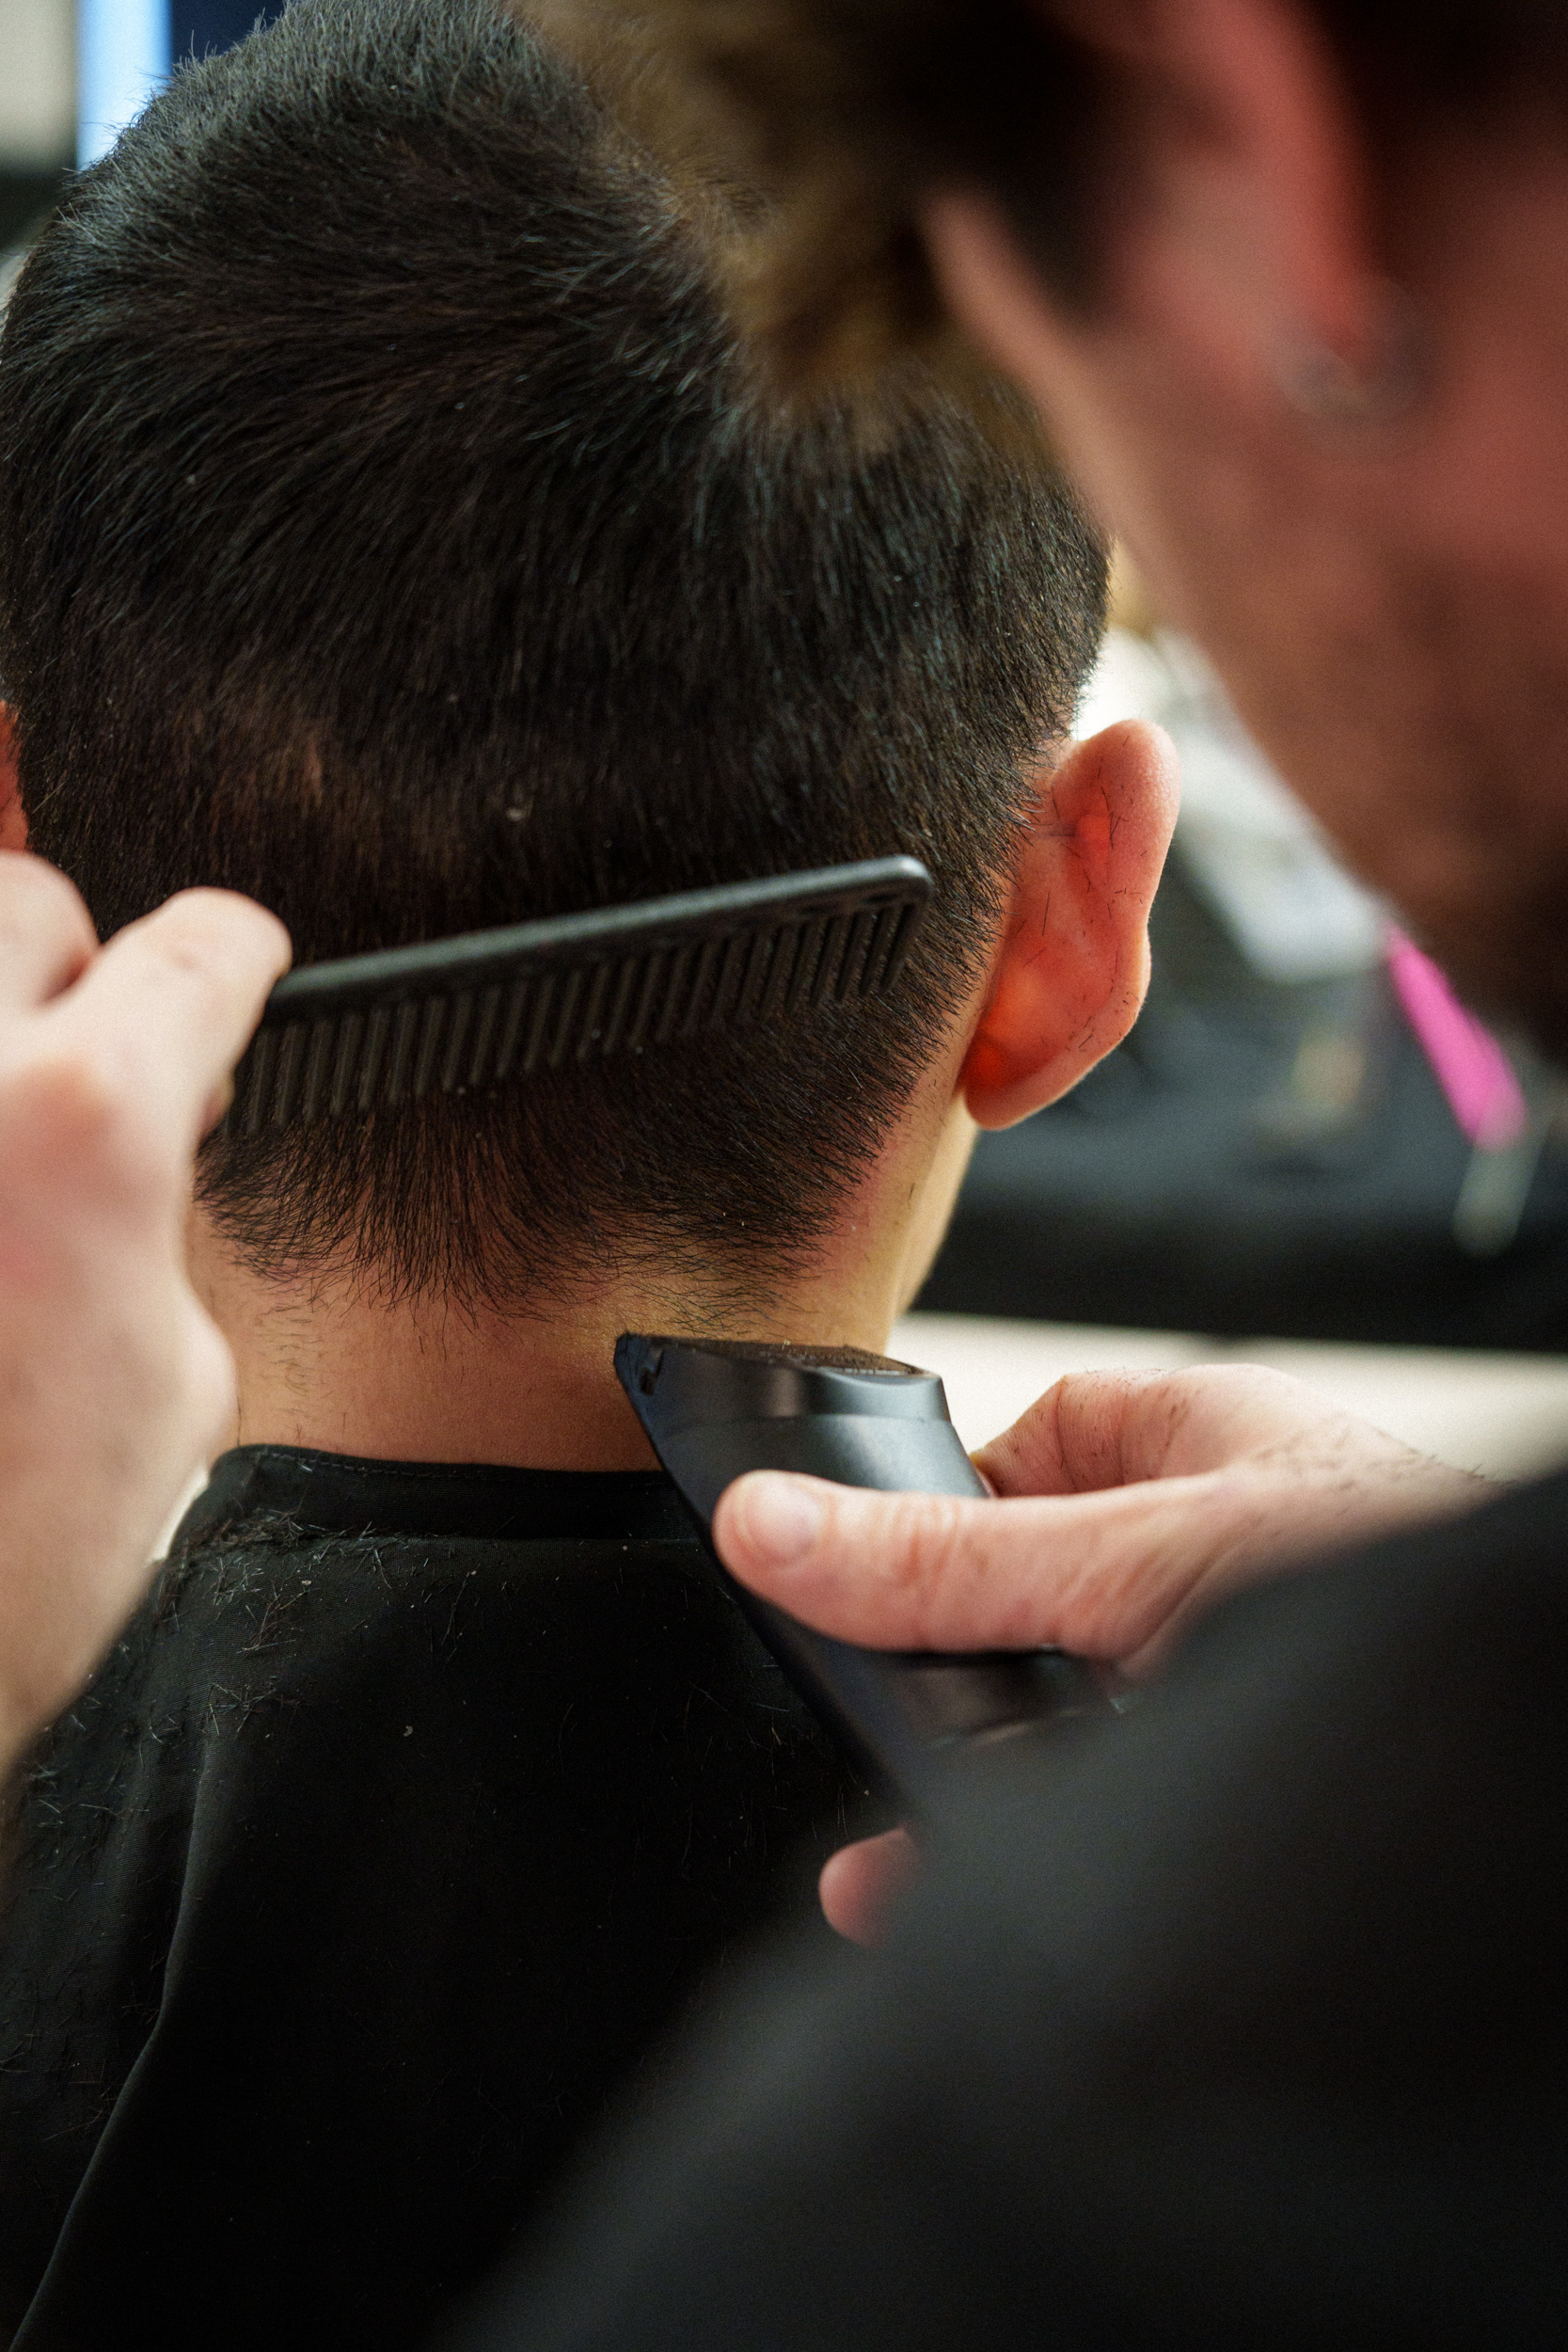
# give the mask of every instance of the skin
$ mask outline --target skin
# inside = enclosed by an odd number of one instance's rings
[[[332,1274],[267,1279],[238,1261],[198,1207],[188,1217],[189,1268],[208,1320],[232,1349],[236,1376],[204,1366],[199,1385],[225,1403],[219,1441],[288,1443],[387,1458],[592,1470],[647,1468],[652,1457],[610,1368],[613,1339],[626,1327],[723,1328],[730,1336],[776,1336],[882,1349],[895,1315],[918,1287],[943,1232],[977,1126],[1006,1126],[1064,1092],[1127,1033],[1142,1002],[1148,973],[1147,921],[1175,818],[1176,787],[1171,749],[1155,729],[1127,725],[1059,751],[1044,765],[988,967],[905,1113],[810,1266],[738,1327],[731,1295],[694,1277],[584,1278],[562,1297],[502,1311],[463,1312],[439,1299],[390,1302],[370,1282]],[[14,853],[26,840],[8,724],[0,711],[0,820]],[[47,875],[35,860],[14,857],[16,870]],[[183,1174],[177,1210],[187,1213]]]
[[[1088,315],[1062,309],[994,204],[973,191],[933,195],[927,232],[947,299],[973,335],[1031,393],[1069,466],[1128,547],[1160,604],[1204,644],[1256,736],[1365,880],[1389,896],[1475,1001],[1525,1022],[1550,1051],[1568,1043],[1568,449],[1560,426],[1568,391],[1568,146],[1522,104],[1478,129],[1435,126],[1374,157],[1310,19],[1282,0],[1085,0],[1082,33],[1139,96],[1136,168],[1118,172],[1118,210],[1105,220],[1102,295]],[[1148,1383],[1067,1382],[982,1456],[1005,1501],[974,1505],[807,1491],[807,1482],[744,1480],[724,1500],[715,1527],[721,1551],[745,1581],[832,1632],[888,1645],[1063,1640],[1117,1659],[1149,1655],[1213,1595],[1301,1549],[1464,1505],[1477,1491],[1266,1375],[1226,1370]],[[1376,421],[1351,423],[1307,412],[1297,390],[1304,354],[1375,389],[1402,337],[1420,357],[1413,397]],[[838,1856],[823,1890],[837,1925],[870,1937],[910,1863],[898,1839]]]
[[[1084,30],[1157,102],[1140,112],[1141,165],[1109,234],[1104,298],[1089,319],[1063,314],[983,196],[932,198],[929,240],[954,308],[1037,398],[1071,465],[1128,543],[1164,606],[1206,643],[1252,728],[1369,879],[1390,893],[1468,990],[1561,1041],[1560,923],[1568,582],[1560,289],[1568,245],[1568,177],[1557,143],[1524,117],[1485,136],[1429,135],[1384,186],[1307,20],[1281,0],[1093,0]],[[973,1506],[850,1496],[784,1480],[742,1481],[721,1508],[719,1540],[739,1575],[827,1629],[893,1645],[1063,1639],[1121,1660],[1152,1657],[1192,1609],[1306,1541],[1347,1541],[1378,1526],[1463,1506],[1476,1490],[1273,1375],[1227,1371],[1142,1382],[1091,1377],[1061,1384],[982,1457],[1002,1501]],[[899,1239],[861,1257],[853,1323],[832,1330],[872,1343],[949,1194],[966,1113],[998,1125],[1056,1094],[1118,1035],[1142,987],[1141,922],[1086,917],[1117,898],[1085,888],[1047,943],[1072,1022],[1031,1038],[1054,967],[999,940],[993,988],[958,1058],[895,1143],[898,1184],[872,1184],[850,1211]],[[387,1327],[363,1302],[304,1297],[228,1307],[245,1359],[266,1311],[325,1315],[353,1411],[319,1422],[321,1351],[294,1346],[282,1396],[270,1368],[244,1431],[333,1443],[398,1420],[412,1444],[461,1345],[529,1402],[488,1443],[534,1459],[546,1358],[517,1336],[418,1328],[394,1398],[374,1355]],[[1428,359],[1423,397],[1397,420],[1357,431],[1305,416],[1289,385],[1303,352],[1337,357],[1352,378],[1375,379],[1388,340],[1391,279],[1415,310]],[[910,1856],[898,1840],[842,1855],[824,1880],[829,1915],[864,1934]],[[91,1311],[136,1281],[112,1247],[135,1227],[112,1152],[72,1160],[105,1174],[77,1225],[108,1240]],[[611,1429],[587,1391],[599,1341],[649,1299],[585,1297],[593,1348],[554,1343],[578,1426]],[[65,1309],[91,1329],[80,1287],[48,1321],[18,1321],[0,1254],[0,1361],[30,1364],[66,1330]],[[156,1263],[186,1176],[178,1151],[162,1165]],[[0,1012],[0,1062],[28,1037],[28,1005]],[[1092,876],[1101,850],[1069,811],[1074,870]],[[24,1593],[49,1566],[13,1543],[8,1579]],[[122,1382],[106,1400],[122,1432],[136,1425]],[[179,1035],[168,1057],[211,1066]],[[846,1279],[857,1251],[847,1229],[837,1265]],[[1102,1021],[1083,976],[1103,979]],[[95,1503],[112,1525],[118,1489]]]
[[[288,962],[288,938],[270,915],[224,893],[187,893],[100,951],[85,909],[66,881],[36,859],[0,850],[0,1768],[70,1699],[144,1588],[158,1530],[230,1411],[233,1376],[224,1342],[190,1289],[182,1230],[192,1155],[272,983]]]
[[[234,1349],[239,1381],[230,1442],[284,1442],[388,1459],[452,1460],[576,1470],[647,1469],[654,1457],[612,1373],[613,1341],[625,1328],[722,1329],[728,1337],[778,1337],[884,1350],[894,1320],[918,1289],[943,1233],[978,1126],[1004,1127],[1059,1096],[1128,1032],[1148,986],[1148,914],[1175,818],[1175,782],[1169,747],[1154,729],[1123,726],[1068,751],[1044,772],[988,969],[892,1135],[809,1264],[737,1316],[732,1285],[687,1270],[586,1273],[546,1302],[523,1302],[512,1311],[458,1309],[438,1298],[388,1302],[371,1283],[330,1273],[280,1280],[244,1265],[197,1209],[189,1233],[196,1288]]]

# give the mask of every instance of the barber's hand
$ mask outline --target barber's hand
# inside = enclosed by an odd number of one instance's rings
[[[174,1504],[233,1414],[233,1372],[226,1345],[191,1292],[184,1270],[184,1231],[196,1146],[226,1099],[229,1075],[290,952],[283,927],[249,901],[215,892],[186,893],[100,950],[84,905],[61,875],[32,856],[0,852],[0,1768],[75,1694],[145,1587],[153,1546]]]
[[[715,1541],[728,1567],[755,1592],[822,1630],[863,1645],[903,1649],[1025,1648],[1049,1644],[1141,1674],[1150,1670],[1188,1619],[1237,1584],[1306,1556],[1351,1544],[1400,1525],[1460,1512],[1487,1499],[1487,1483],[1428,1458],[1345,1413],[1304,1384],[1264,1368],[1223,1365],[1177,1374],[1093,1373],[1063,1379],[974,1459],[1000,1499],[992,1502],[863,1492],[781,1473],[753,1473],[732,1486],[715,1515]],[[837,1854],[823,1875],[823,1907],[840,1931],[870,1941],[914,1861],[907,1835],[896,1832]]]

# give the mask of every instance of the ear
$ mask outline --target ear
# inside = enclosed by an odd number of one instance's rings
[[[983,1129],[1006,1128],[1057,1099],[1126,1037],[1141,1007],[1149,978],[1148,916],[1174,827],[1179,799],[1175,751],[1160,729],[1125,722],[1071,749],[1041,782],[1036,813],[1022,848],[990,994],[962,1064],[959,1086],[970,1113]]]
[[[1085,0],[1069,9],[1075,32],[1113,88],[1120,88],[1138,148],[1132,188],[1109,221],[1103,284],[1089,323],[1182,346],[1200,374],[1237,392],[1271,395],[1313,353],[1355,370],[1374,362],[1387,337],[1389,289],[1373,249],[1370,178],[1348,98],[1331,53],[1306,8],[1282,0]],[[986,199],[960,193],[933,199],[925,223],[937,272],[953,308],[979,342],[1049,410],[1061,389],[1063,358],[1083,321],[1059,307],[997,207]]]
[[[0,703],[0,851],[25,851],[28,845],[28,827],[20,794],[13,720],[8,704]]]

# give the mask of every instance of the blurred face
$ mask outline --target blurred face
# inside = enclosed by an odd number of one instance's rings
[[[1145,209],[1119,228],[1101,304],[1088,319],[1060,311],[1000,215],[979,199],[951,199],[933,208],[929,233],[953,306],[1037,400],[1060,451],[1106,521],[1125,539],[1161,606],[1206,645],[1254,733],[1365,880],[1390,897],[1474,1001],[1522,1019],[1557,1054],[1568,1053],[1568,156],[1529,137],[1413,153],[1398,203],[1383,210],[1377,253],[1322,190],[1347,155],[1342,120],[1291,165],[1290,125],[1248,150],[1241,135],[1221,156],[1156,158]],[[1329,354],[1390,412],[1370,422],[1323,415],[1302,392],[1302,363]]]

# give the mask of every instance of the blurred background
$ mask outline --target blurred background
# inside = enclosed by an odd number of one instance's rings
[[[1197,649],[1159,626],[1123,569],[1111,640],[1079,721],[1084,733],[1124,715],[1158,719],[1176,739],[1183,769],[1183,808],[1153,924],[1154,977],[1146,1009],[1129,1041],[1063,1103],[1008,1135],[982,1139],[962,1214],[925,1303],[964,1311],[1307,1340],[1539,1350],[1568,1349],[1568,1094],[1515,1040],[1489,1038],[1375,902],[1341,870],[1237,724]]]
[[[1164,626],[1124,561],[1117,566],[1111,636],[1079,718],[1083,734],[1127,716],[1157,720],[1175,738],[1183,769],[1183,808],[1152,924],[1153,977],[1146,1009],[1127,1043],[1062,1103],[1006,1135],[982,1136],[953,1232],[902,1342],[943,1352],[958,1419],[976,1436],[1004,1423],[1062,1370],[1119,1363],[1172,1366],[1227,1358],[1268,1362],[1311,1379],[1395,1433],[1466,1466],[1515,1476],[1568,1459],[1568,1089],[1518,1039],[1492,1034],[1469,1015],[1385,909],[1345,872],[1244,734],[1198,649]]]
[[[174,58],[229,44],[247,32],[258,17],[277,12],[259,0],[0,0],[0,245],[12,246],[57,193],[67,170],[98,155],[167,72]]]
[[[1513,1039],[1490,1037],[1455,1004],[1436,973],[1338,865],[1244,736],[1197,650],[1164,625],[1126,566],[1119,566],[1112,636],[1081,718],[1085,733],[1122,716],[1157,718],[1176,737],[1185,774],[1183,814],[1153,922],[1154,976],[1147,1008],[1129,1041],[1067,1100],[1007,1135],[982,1138],[950,1240],[899,1344],[946,1373],[958,1423],[973,1443],[991,1434],[1061,1372],[1100,1363],[1181,1364],[1230,1355],[1299,1371],[1395,1432],[1465,1465],[1516,1475],[1568,1458],[1568,1092]],[[77,167],[93,161],[179,59],[238,40],[268,8],[255,0],[0,0],[0,299],[32,231]]]

